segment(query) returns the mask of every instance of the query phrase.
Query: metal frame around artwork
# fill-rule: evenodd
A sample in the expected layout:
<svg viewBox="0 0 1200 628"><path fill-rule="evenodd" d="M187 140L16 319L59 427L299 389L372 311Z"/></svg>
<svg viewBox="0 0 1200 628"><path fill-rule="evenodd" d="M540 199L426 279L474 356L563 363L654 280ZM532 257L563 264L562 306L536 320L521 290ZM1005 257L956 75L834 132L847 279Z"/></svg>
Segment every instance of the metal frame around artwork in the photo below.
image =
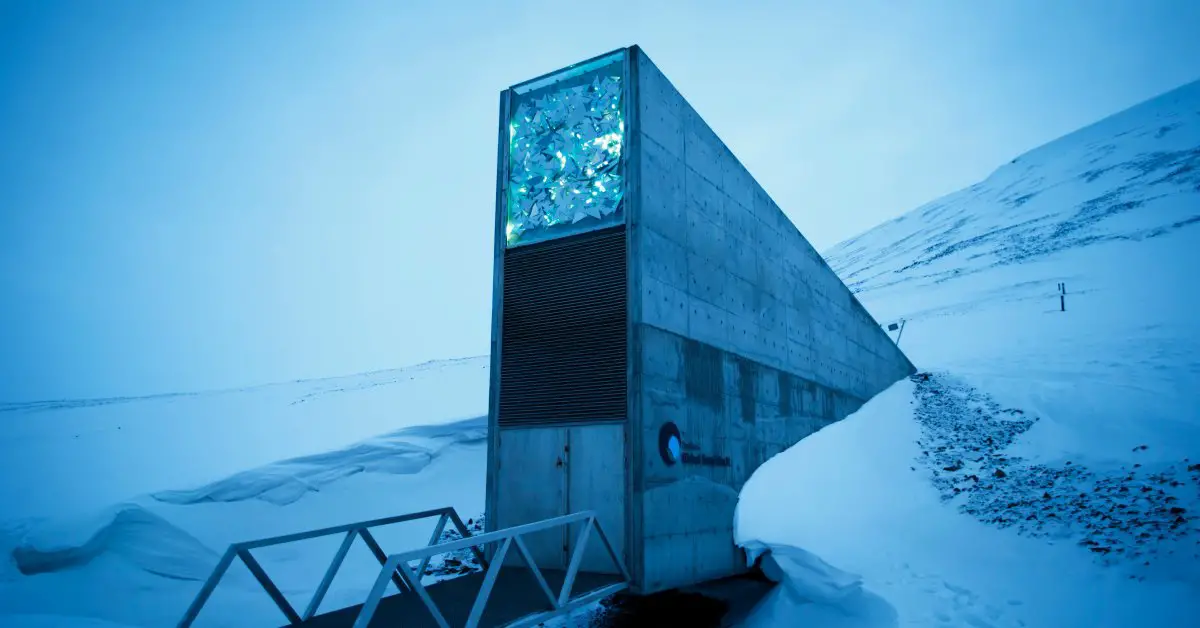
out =
<svg viewBox="0 0 1200 628"><path fill-rule="evenodd" d="M413 521L435 517L439 518L429 542L431 547L444 547L436 545L444 531L447 523L452 523L464 540L472 537L455 509L443 508L378 519L234 544L230 545L178 624L179 628L190 627L236 558L240 558L287 619L291 625L299 624L315 616L318 609L355 539L361 538L381 565L388 564L389 558L371 533L370 529L402 522ZM344 533L343 540L303 614L298 614L249 550L301 541ZM432 557L442 551L433 551L424 555L416 571L423 576ZM391 580L402 592L411 589L393 567ZM471 547L481 565L489 566L480 550L469 542L461 547ZM411 566L404 564L405 572L411 574Z"/></svg>
<svg viewBox="0 0 1200 628"><path fill-rule="evenodd" d="M415 592L440 628L450 628L449 623L409 565L410 561L421 560L423 566L432 555L497 543L499 547L488 566L479 592L476 596L464 628L478 628L485 608L509 550L514 546L527 565L547 600L549 608L507 624L510 628L535 625L628 588L630 576L623 562L617 555L592 510L572 514L518 526L389 556L383 566L354 624L354 628L367 628L379 606L390 580L398 573L408 588ZM575 523L583 523L577 537L561 589L556 595L533 560L522 536ZM580 570L587 544L593 530L598 534L609 556L622 577L621 581L572 597L574 582Z"/></svg>

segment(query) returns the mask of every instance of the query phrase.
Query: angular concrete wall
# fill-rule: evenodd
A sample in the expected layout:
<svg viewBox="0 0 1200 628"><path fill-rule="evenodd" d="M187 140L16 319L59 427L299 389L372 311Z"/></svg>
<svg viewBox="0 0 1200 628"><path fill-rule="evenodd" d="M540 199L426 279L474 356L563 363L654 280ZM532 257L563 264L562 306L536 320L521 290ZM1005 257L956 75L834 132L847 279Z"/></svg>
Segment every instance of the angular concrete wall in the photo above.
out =
<svg viewBox="0 0 1200 628"><path fill-rule="evenodd" d="M813 432L856 411L867 399L914 371L914 367L718 137L641 51L635 49L637 115L631 145L636 178L630 223L632 360L630 446L632 465L627 538L642 540L629 546L629 558L638 590L650 592L734 573L744 567L732 540L733 511L739 489L761 463ZM667 421L678 425L689 460L670 465L659 455L659 431Z"/></svg>

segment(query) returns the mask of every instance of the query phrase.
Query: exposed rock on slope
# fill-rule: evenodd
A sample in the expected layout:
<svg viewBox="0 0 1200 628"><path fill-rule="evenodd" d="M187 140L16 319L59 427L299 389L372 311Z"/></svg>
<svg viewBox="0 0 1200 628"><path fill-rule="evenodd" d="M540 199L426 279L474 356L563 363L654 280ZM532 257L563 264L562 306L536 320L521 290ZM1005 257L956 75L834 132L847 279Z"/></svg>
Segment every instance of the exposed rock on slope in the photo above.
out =
<svg viewBox="0 0 1200 628"><path fill-rule="evenodd" d="M917 405L915 416L922 427L920 464L928 470L944 501L950 501L963 512L998 527L1010 527L1027 536L1070 540L1086 547L1104 563L1129 562L1146 567L1162 559L1200 560L1200 466L1185 459L1175 463L1135 464L1118 470L1096 470L1068 461L1060 465L1036 464L1008 452L1015 439L1036 425L1037 419L1018 409L1004 408L987 395L951 377L926 374L915 376ZM1136 446L1134 451L1144 451L1146 446Z"/></svg>

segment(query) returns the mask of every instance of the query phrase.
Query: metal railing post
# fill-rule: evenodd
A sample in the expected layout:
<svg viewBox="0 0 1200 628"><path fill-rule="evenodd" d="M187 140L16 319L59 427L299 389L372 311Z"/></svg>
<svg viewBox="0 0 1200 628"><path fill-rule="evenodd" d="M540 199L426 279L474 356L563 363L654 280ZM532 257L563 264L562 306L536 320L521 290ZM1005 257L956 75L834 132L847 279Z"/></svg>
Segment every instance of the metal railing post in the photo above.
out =
<svg viewBox="0 0 1200 628"><path fill-rule="evenodd" d="M350 530L346 534L334 557L333 561L328 568L302 617L305 621L314 616L346 556L358 532L357 530Z"/></svg>
<svg viewBox="0 0 1200 628"><path fill-rule="evenodd" d="M623 579L630 582L632 579L626 567L620 558L597 520L595 522L595 529L614 564L618 569Z"/></svg>
<svg viewBox="0 0 1200 628"><path fill-rule="evenodd" d="M462 538L466 538L471 536L469 531L455 510L450 509L449 515L452 521ZM488 569L489 563L484 554L479 548L479 546L472 546L471 549L477 560L484 569Z"/></svg>
<svg viewBox="0 0 1200 628"><path fill-rule="evenodd" d="M540 587L546 596L553 609L559 608L559 603L540 570L537 566L530 553L521 536L517 535L512 538L519 552L530 569Z"/></svg>
<svg viewBox="0 0 1200 628"><path fill-rule="evenodd" d="M433 546L439 541L444 531L448 518L447 514L443 514L439 519L432 534L428 545ZM429 555L422 560L417 571L418 577L424 577L425 572L433 555Z"/></svg>
<svg viewBox="0 0 1200 628"><path fill-rule="evenodd" d="M278 588L269 577L255 558L245 549L239 549L237 553L239 558L243 561L260 584L283 613L291 624L299 624L302 620Z"/></svg>
<svg viewBox="0 0 1200 628"><path fill-rule="evenodd" d="M423 584L420 582L420 578L414 575L406 563L402 561L397 565L397 569L408 583L412 589L425 605L427 609L441 628L450 628L449 624L429 595Z"/></svg>
<svg viewBox="0 0 1200 628"><path fill-rule="evenodd" d="M559 594L558 607L564 606L569 598L584 555L586 546L592 525L593 520L590 516L585 521L577 537L562 587Z"/></svg>
<svg viewBox="0 0 1200 628"><path fill-rule="evenodd" d="M439 516L439 520L431 545L439 538L447 520L455 521L464 537L470 536L454 509L447 507L372 520L232 544L227 549L177 625L181 628L191 627L236 558L241 558L256 579L292 624L302 623L315 615L344 560L355 537L360 535L381 564L388 562L387 556L369 531L370 528ZM250 550L311 539L336 534L346 534L303 615L297 615L294 609L255 558L250 554ZM410 588L402 577L393 568L391 579L400 590L404 591ZM427 564L427 560L422 567L422 575Z"/></svg>
<svg viewBox="0 0 1200 628"><path fill-rule="evenodd" d="M366 598L354 623L352 628L367 628L380 603L390 578L390 574L395 571L395 567L400 561L394 558L390 558L387 563L383 566Z"/></svg>
<svg viewBox="0 0 1200 628"><path fill-rule="evenodd" d="M378 610L390 581L402 592L410 591L418 597L440 628L449 628L449 624L422 582L432 557L469 548L486 571L467 620L468 628L477 628L503 567L504 558L514 544L549 603L549 610L537 612L513 622L511 626L532 626L627 588L630 580L628 571L613 548L594 512L587 511L489 532L473 537L452 508L434 510L230 545L179 623L179 628L189 628L235 559L240 558L291 623L300 624L315 616L355 538L360 536L381 564L381 569L354 622L355 628L366 628ZM339 547L303 614L299 616L249 550L289 543L333 534L345 534ZM551 589L523 539L524 535L582 522L562 587L557 596ZM384 552L368 528L439 515L429 546L388 556ZM621 580L572 598L575 581L581 568L593 528L619 571ZM463 538L438 544L448 520L454 524ZM484 561L480 548L495 543L500 545L492 561ZM413 571L410 561L419 561L417 571Z"/></svg>
<svg viewBox="0 0 1200 628"><path fill-rule="evenodd" d="M383 566L388 562L388 556L367 529L362 529L359 534L379 563ZM391 577L392 581L400 592L404 592L407 588L404 582L399 575L393 569L393 573Z"/></svg>
<svg viewBox="0 0 1200 628"><path fill-rule="evenodd" d="M493 558L492 563L487 570L484 580L472 606L465 628L477 628L496 581L502 568L504 558L512 544L512 536L503 541Z"/></svg>
<svg viewBox="0 0 1200 628"><path fill-rule="evenodd" d="M213 593L217 585L231 565L236 553L236 547L230 546L220 560L216 567L205 582L197 596L190 605L179 623L177 628L190 628L201 610Z"/></svg>

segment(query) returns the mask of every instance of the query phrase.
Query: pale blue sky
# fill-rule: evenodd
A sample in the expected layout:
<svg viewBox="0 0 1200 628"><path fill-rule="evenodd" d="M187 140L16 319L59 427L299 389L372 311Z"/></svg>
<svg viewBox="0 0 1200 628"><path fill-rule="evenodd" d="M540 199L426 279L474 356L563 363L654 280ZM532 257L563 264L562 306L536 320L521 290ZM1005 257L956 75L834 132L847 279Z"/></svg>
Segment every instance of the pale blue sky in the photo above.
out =
<svg viewBox="0 0 1200 628"><path fill-rule="evenodd" d="M122 395L212 388L377 369L488 351L497 94L510 84L620 46L639 43L820 250L926 201L968 185L1028 149L1200 76L1200 2L1014 0L879 2L540 2L88 1L0 1L0 400Z"/></svg>

